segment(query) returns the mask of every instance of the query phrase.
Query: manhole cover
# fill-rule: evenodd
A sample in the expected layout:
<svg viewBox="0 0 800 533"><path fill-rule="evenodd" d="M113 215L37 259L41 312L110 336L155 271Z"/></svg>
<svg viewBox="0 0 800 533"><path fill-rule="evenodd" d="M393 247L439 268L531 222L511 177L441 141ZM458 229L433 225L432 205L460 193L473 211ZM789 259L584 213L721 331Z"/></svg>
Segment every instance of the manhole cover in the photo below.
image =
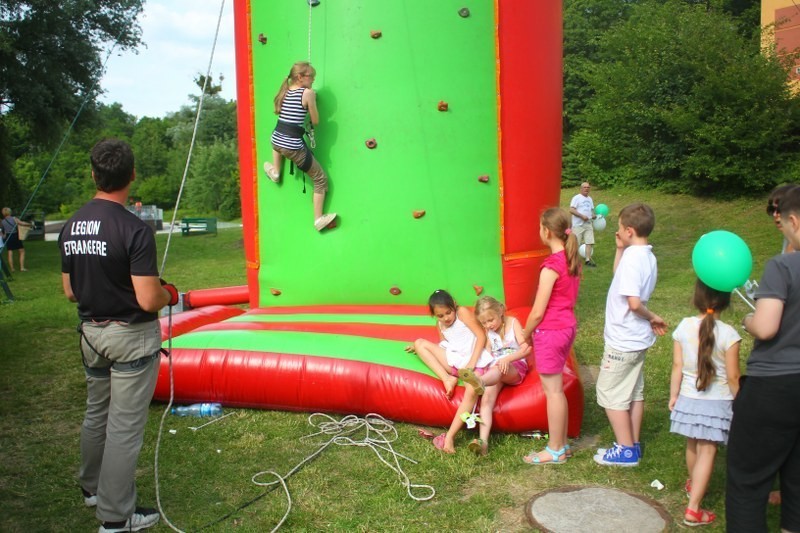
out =
<svg viewBox="0 0 800 533"><path fill-rule="evenodd" d="M659 533L665 531L672 520L668 513L657 502L641 496L614 489L598 487L564 487L543 492L533 497L526 506L526 513L533 526L547 532L558 533L570 533L588 531L595 533L617 533L621 531L634 531L638 533Z"/></svg>

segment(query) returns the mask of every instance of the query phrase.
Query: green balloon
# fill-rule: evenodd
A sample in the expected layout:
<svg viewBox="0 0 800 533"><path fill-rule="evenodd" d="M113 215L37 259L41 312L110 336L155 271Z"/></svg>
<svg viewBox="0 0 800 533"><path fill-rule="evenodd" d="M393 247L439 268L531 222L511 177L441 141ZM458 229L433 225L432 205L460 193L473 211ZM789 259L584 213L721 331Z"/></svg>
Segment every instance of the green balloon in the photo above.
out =
<svg viewBox="0 0 800 533"><path fill-rule="evenodd" d="M695 245L692 254L692 264L696 274L701 281L713 289L724 292L729 292L742 285L749 279L753 264L751 251L745 242L736 234L722 230L716 230L701 236Z"/></svg>
<svg viewBox="0 0 800 533"><path fill-rule="evenodd" d="M598 215L607 216L609 213L609 208L606 204L600 203L602 204L598 204L595 208L595 213Z"/></svg>

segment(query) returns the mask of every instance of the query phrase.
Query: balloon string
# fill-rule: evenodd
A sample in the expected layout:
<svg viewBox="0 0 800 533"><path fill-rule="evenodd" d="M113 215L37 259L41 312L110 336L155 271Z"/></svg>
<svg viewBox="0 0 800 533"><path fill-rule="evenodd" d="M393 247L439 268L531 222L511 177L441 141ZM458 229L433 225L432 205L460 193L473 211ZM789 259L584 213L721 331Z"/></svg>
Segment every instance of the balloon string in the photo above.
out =
<svg viewBox="0 0 800 533"><path fill-rule="evenodd" d="M738 288L736 288L732 291L735 293L740 297L741 297L743 301L755 311L755 307L752 302L741 293Z"/></svg>

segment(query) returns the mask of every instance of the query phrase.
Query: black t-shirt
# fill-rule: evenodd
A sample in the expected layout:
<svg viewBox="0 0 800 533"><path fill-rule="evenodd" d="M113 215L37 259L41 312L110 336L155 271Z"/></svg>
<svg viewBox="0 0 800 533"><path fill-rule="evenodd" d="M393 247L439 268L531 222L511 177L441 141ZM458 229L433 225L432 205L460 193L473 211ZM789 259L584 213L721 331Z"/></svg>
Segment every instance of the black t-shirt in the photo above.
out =
<svg viewBox="0 0 800 533"><path fill-rule="evenodd" d="M755 340L752 352L747 362L747 373L752 376L769 377L796 374L800 374L800 311L800 251L774 257L765 265L764 272L755 295L756 299L766 298L781 300L784 305L778 331L774 337L766 341Z"/></svg>
<svg viewBox="0 0 800 533"><path fill-rule="evenodd" d="M157 320L157 313L142 311L136 299L131 276L158 276L156 244L152 231L146 224L120 204L109 200L93 199L82 207L63 227L59 236L59 243L62 259L62 272L70 275L71 287L78 302L78 312L81 320L112 320L135 323Z"/></svg>

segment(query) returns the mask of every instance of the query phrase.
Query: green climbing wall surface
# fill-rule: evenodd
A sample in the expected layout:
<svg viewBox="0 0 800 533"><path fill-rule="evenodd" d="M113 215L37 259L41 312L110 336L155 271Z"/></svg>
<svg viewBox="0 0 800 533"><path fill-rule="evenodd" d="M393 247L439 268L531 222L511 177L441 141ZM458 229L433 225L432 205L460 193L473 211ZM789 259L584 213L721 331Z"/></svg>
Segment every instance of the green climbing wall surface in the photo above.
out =
<svg viewBox="0 0 800 533"><path fill-rule="evenodd" d="M468 18L458 15L463 5L452 0L348 1L325 0L311 11L311 61L318 73L315 81L321 120L316 130L317 146L314 152L331 180L325 210L339 213L338 227L319 234L313 227L310 179L304 195L300 171L292 176L285 165L282 183L275 185L260 172L258 187L258 226L260 306L351 303L376 304L424 304L433 289L448 288L460 303L472 305L475 299L474 285L484 286L485 293L503 298L500 250L494 2L486 0L473 3ZM270 137L275 121L273 98L294 61L309 59L309 7L304 0L251 3L257 166L271 159ZM367 149L364 141L375 138L376 149ZM448 111L438 111L439 101L448 102ZM370 31L381 31L382 37L373 40ZM427 212L422 218L413 218L418 209ZM267 37L266 45L258 42L260 32ZM402 291L398 296L389 292L394 285ZM489 183L479 182L480 175L489 175ZM280 289L281 296L272 296L270 288Z"/></svg>

